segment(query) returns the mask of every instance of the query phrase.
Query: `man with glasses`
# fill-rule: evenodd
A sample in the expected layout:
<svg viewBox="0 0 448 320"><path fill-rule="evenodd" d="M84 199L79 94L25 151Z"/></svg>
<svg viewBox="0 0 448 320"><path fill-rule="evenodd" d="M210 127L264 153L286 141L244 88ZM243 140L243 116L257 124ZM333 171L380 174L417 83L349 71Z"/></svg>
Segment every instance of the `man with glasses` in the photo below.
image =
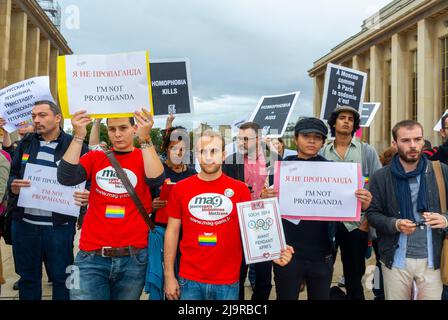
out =
<svg viewBox="0 0 448 320"><path fill-rule="evenodd" d="M251 200L255 200L260 199L261 194L267 183L273 185L273 176L268 168L273 160L280 160L279 156L273 152L268 159L265 155L262 139L261 127L257 123L251 122L246 122L240 126L237 138L237 152L227 157L223 166L223 171L226 175L243 182L248 186L251 193ZM262 262L254 265L255 271L255 285L252 300L268 300L272 287L271 283L272 279L272 262ZM241 267L241 271L239 296L240 300L244 300L244 283L246 276L248 267L244 260Z"/></svg>

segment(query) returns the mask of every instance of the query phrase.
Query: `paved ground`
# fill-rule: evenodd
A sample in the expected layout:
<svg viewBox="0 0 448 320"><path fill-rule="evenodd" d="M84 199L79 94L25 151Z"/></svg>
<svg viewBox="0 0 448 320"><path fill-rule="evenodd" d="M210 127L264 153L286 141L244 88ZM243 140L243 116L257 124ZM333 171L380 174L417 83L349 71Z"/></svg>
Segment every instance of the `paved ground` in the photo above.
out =
<svg viewBox="0 0 448 320"><path fill-rule="evenodd" d="M11 246L6 245L2 238L0 241L0 246L2 255L3 269L6 284L2 286L1 291L0 300L14 300L18 299L18 292L12 289L14 282L18 280L18 276L14 271L14 267ZM43 279L42 283L43 299L51 299L51 294L52 286L48 283L47 276L43 270ZM338 280L342 277L342 266L339 259L340 255L338 255L338 259L335 264L335 268L333 276L333 285L337 285ZM368 267L374 265L374 253L371 258L367 262L367 271L363 281L364 287L366 282L366 278L370 277L373 271L373 267ZM366 299L371 300L374 298L371 290L365 288L365 293ZM251 293L251 289L248 282L246 282L246 297L250 297ZM299 300L306 300L306 290L300 294ZM276 299L275 288L274 286L269 299ZM77 242L79 234L76 236L75 253L77 252ZM141 299L147 299L147 295L143 293Z"/></svg>

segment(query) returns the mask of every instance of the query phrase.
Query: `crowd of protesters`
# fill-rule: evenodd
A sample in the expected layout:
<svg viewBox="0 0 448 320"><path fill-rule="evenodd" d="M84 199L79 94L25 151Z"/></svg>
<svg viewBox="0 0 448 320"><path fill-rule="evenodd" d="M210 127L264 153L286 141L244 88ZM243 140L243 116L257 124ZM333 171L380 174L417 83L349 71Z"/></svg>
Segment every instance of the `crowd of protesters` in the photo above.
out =
<svg viewBox="0 0 448 320"><path fill-rule="evenodd" d="M376 265L374 295L377 300L448 299L448 290L442 282L442 249L448 222L446 212L446 182L448 178L448 115L442 118L441 136L445 143L433 149L424 138L423 128L417 121L405 120L394 125L391 133L393 140L389 149L378 150L354 137L360 126L360 116L357 110L347 106L336 107L327 123L312 117L298 119L294 129L295 150L287 149L282 138L265 138L258 123L248 122L242 124L236 137L236 152L227 155L223 136L211 130L203 131L191 143L189 134L183 126L173 126L174 116L170 115L162 134L162 145L158 150L150 137L155 120L146 109L136 110L132 118L106 118L107 132L111 145L100 140L101 119L93 119L84 111L76 112L72 117L73 134L64 133L60 108L52 101L37 101L32 109L32 124L18 131L20 140L13 142L10 135L4 131L0 161L0 212L3 236L12 247L15 270L20 277L16 285L22 300L38 300L42 298L42 273L44 265L52 286L54 300L138 300L145 290L153 300L269 300L273 282L278 300L297 300L305 287L309 300L332 300L331 286L336 258L340 252L345 290L344 299L364 301L366 257L371 242L375 253ZM248 265L244 259L236 203L279 196L273 186L275 161L343 162L360 163L364 187L353 191L362 208L361 221L349 222L282 220L287 245L279 259ZM24 208L17 204L20 192L34 183L23 177L27 163L56 168L58 183L71 187L86 181L86 190L76 191L73 196L80 210L79 218L45 210ZM207 218L207 212L190 204L211 194L218 197L226 218L215 224L201 223L197 217ZM253 283L252 297L244 297L247 271ZM74 256L74 238L80 228L79 252ZM0 288L4 283L0 253ZM93 122L89 137L87 126ZM6 124L0 117L0 129ZM195 166L192 159L197 159L199 166Z"/></svg>

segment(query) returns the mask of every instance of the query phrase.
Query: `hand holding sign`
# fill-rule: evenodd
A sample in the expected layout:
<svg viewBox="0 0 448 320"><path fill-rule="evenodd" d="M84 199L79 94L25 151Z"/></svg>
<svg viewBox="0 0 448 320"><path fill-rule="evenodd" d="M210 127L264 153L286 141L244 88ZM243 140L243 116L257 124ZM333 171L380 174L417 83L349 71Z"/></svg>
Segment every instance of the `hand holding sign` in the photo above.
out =
<svg viewBox="0 0 448 320"><path fill-rule="evenodd" d="M273 262L282 267L286 265L291 261L292 257L293 254L295 253L293 247L287 245L286 248L281 250L281 255L279 259L277 259L273 260Z"/></svg>
<svg viewBox="0 0 448 320"><path fill-rule="evenodd" d="M30 187L31 183L29 180L20 179L16 179L12 181L11 186L11 192L16 195L19 195L20 191L21 188L25 188Z"/></svg>
<svg viewBox="0 0 448 320"><path fill-rule="evenodd" d="M150 138L151 129L152 129L154 122L153 117L149 111L143 108L142 107L142 112L138 111L137 110L134 114L137 124L137 136L142 140L146 140Z"/></svg>
<svg viewBox="0 0 448 320"><path fill-rule="evenodd" d="M88 201L90 193L90 191L88 190L85 190L81 191L75 191L73 195L74 200L76 205L79 206L84 206L88 205Z"/></svg>
<svg viewBox="0 0 448 320"><path fill-rule="evenodd" d="M72 122L74 136L84 139L86 137L87 133L87 126L92 120L85 110L75 112L71 120L71 124Z"/></svg>
<svg viewBox="0 0 448 320"><path fill-rule="evenodd" d="M355 193L356 198L361 202L361 209L364 211L368 209L372 200L372 196L370 192L368 190L364 189L357 189Z"/></svg>

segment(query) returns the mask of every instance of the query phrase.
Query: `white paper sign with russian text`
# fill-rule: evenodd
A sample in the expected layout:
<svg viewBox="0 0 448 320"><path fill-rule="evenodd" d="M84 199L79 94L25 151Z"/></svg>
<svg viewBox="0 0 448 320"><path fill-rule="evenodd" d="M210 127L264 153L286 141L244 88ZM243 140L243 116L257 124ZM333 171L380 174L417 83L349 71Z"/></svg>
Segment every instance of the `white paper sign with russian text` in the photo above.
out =
<svg viewBox="0 0 448 320"><path fill-rule="evenodd" d="M329 221L360 221L361 203L357 199L355 195L356 190L362 188L362 177L360 164L356 163L330 162L300 161L280 161L276 163L275 182L275 187L278 193L281 217L291 219Z"/></svg>
<svg viewBox="0 0 448 320"><path fill-rule="evenodd" d="M31 113L35 102L44 100L54 102L53 98L50 91L49 80L49 76L42 76L28 79L11 85L1 90L0 91L0 116L5 119L6 123L4 129L10 133L20 128L32 124L32 118Z"/></svg>
<svg viewBox="0 0 448 320"><path fill-rule="evenodd" d="M57 180L57 168L48 167L34 164L27 163L23 179L32 181L29 188L21 188L18 202L18 206L26 208L40 209L59 213L65 215L76 217L78 217L80 212L80 207L75 204L73 196L74 192L84 190L85 186L85 182L76 186L70 187L59 184Z"/></svg>

